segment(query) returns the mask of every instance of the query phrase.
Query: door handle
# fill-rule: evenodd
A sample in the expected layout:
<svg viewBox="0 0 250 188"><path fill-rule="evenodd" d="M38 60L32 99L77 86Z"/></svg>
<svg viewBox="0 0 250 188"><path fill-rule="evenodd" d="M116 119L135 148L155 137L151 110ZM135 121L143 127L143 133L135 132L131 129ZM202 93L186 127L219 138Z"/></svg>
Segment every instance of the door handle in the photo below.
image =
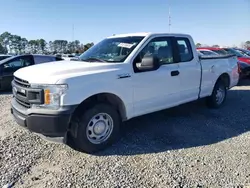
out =
<svg viewBox="0 0 250 188"><path fill-rule="evenodd" d="M180 72L177 70L173 71L171 71L171 76L178 76Z"/></svg>

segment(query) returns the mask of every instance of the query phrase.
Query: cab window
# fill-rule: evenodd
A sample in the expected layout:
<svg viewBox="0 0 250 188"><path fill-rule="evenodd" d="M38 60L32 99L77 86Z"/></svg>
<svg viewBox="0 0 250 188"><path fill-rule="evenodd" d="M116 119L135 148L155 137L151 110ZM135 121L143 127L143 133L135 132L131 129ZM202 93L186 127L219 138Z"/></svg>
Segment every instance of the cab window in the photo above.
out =
<svg viewBox="0 0 250 188"><path fill-rule="evenodd" d="M143 58L147 58L149 57L155 59L155 61L157 61L159 66L164 65L170 64L174 63L174 58L172 44L172 37L157 37L155 38L154 38L150 41L148 43L139 53L134 60L133 65L134 71L135 73L140 72L144 72L146 71L144 70L140 70L141 63L143 59ZM158 69L159 68L155 67L157 69L151 69L145 70L148 71L152 71Z"/></svg>
<svg viewBox="0 0 250 188"><path fill-rule="evenodd" d="M158 37L153 39L143 48L143 49L139 54L140 59L141 59L145 56L154 56L158 58L161 65L162 64L168 64L173 63L173 52L171 42L171 38L167 37Z"/></svg>
<svg viewBox="0 0 250 188"><path fill-rule="evenodd" d="M182 38L176 37L177 42L179 51L180 61L181 62L187 62L192 60L193 59L193 55L192 48L190 42L188 38Z"/></svg>

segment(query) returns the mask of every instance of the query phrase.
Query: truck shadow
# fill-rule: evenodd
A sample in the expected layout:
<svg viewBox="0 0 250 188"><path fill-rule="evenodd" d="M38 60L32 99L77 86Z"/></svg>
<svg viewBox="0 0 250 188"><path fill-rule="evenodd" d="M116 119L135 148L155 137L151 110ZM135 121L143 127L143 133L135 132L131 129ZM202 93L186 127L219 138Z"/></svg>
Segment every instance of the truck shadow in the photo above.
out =
<svg viewBox="0 0 250 188"><path fill-rule="evenodd" d="M120 141L109 148L96 154L100 156L115 155L131 155L155 153L186 148L209 145L237 136L246 132L250 131L250 117L248 112L250 108L250 103L249 98L250 90L230 90L228 93L228 97L226 103L222 108L215 110L206 108L203 100L183 105L177 107L143 116L136 118L124 123L123 128L124 129L122 137Z"/></svg>

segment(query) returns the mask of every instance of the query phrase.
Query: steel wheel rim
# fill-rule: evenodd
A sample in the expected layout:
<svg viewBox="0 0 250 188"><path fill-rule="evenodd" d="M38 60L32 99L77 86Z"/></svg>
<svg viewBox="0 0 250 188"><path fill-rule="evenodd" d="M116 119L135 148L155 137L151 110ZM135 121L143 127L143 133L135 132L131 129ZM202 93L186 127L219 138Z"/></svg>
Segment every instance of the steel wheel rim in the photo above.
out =
<svg viewBox="0 0 250 188"><path fill-rule="evenodd" d="M220 86L216 92L216 102L217 104L221 104L223 101L225 97L225 89L221 87Z"/></svg>
<svg viewBox="0 0 250 188"><path fill-rule="evenodd" d="M106 141L110 136L113 130L113 120L109 114L105 113L98 113L92 117L87 126L86 131L87 138L91 143L96 144L100 144Z"/></svg>

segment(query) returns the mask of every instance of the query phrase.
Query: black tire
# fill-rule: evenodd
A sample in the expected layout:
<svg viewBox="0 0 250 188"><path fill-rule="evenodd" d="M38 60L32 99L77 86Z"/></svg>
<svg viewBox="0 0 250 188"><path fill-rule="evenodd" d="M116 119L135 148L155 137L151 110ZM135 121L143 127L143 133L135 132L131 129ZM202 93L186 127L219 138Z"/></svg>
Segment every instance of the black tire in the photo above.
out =
<svg viewBox="0 0 250 188"><path fill-rule="evenodd" d="M71 136L71 139L73 139L73 145L79 150L83 152L90 153L94 153L102 150L106 148L116 141L119 137L120 133L120 125L121 123L120 118L118 113L111 105L107 104L97 104L87 110L82 114L77 117L75 117L72 121L77 124L76 134L76 138ZM110 118L112 118L113 124L113 128L108 138L104 142L100 143L93 143L89 140L87 131L88 125L93 117L100 113L104 113L109 115ZM94 127L93 129L93 134L94 132ZM94 125L91 126L95 127Z"/></svg>
<svg viewBox="0 0 250 188"><path fill-rule="evenodd" d="M207 97L206 101L207 105L209 108L213 108L215 109L219 108L224 104L227 97L227 90L226 83L221 79L219 79L216 83L215 85L211 96ZM224 94L224 96L223 100L218 101L216 98L217 92L219 89L223 90Z"/></svg>

